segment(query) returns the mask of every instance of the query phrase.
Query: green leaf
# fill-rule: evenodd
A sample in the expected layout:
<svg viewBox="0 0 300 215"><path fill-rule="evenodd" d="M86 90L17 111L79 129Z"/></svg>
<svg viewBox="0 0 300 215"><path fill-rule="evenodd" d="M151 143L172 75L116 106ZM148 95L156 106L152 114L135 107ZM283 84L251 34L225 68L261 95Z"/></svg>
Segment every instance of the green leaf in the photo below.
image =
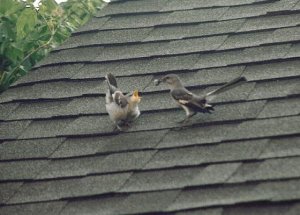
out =
<svg viewBox="0 0 300 215"><path fill-rule="evenodd" d="M59 5L53 0L42 0L38 11L33 5L34 0L0 0L0 71L0 91L6 89L9 85L28 72L35 64L46 56L50 52L52 48L58 46L70 36L72 32L87 21L96 10L101 3L101 0L87 0L83 1L77 0L71 0Z"/></svg>
<svg viewBox="0 0 300 215"><path fill-rule="evenodd" d="M39 10L41 14L46 15L47 17L47 15L51 16L53 11L57 9L59 6L56 2L55 0L43 0L39 3L41 3Z"/></svg>
<svg viewBox="0 0 300 215"><path fill-rule="evenodd" d="M4 15L9 16L10 14L14 14L15 13L19 10L25 7L25 4L22 2L21 2L14 0L0 0L0 15Z"/></svg>
<svg viewBox="0 0 300 215"><path fill-rule="evenodd" d="M17 77L21 77L27 74L27 70L25 70L24 66L21 65L17 71L16 74Z"/></svg>
<svg viewBox="0 0 300 215"><path fill-rule="evenodd" d="M9 76L7 72L5 71L0 71L0 92L1 92L7 89L9 85L7 80L9 77L7 76Z"/></svg>
<svg viewBox="0 0 300 215"><path fill-rule="evenodd" d="M22 44L22 48L24 50L26 50L26 53L30 52L30 51L35 49L37 46L36 41L29 41L27 42L26 40L26 43ZM20 48L21 46L21 45L19 46Z"/></svg>
<svg viewBox="0 0 300 215"><path fill-rule="evenodd" d="M23 62L21 66L23 66L23 67L25 71L29 71L32 67L34 65L31 61L31 58L28 58L24 61Z"/></svg>
<svg viewBox="0 0 300 215"><path fill-rule="evenodd" d="M6 17L2 17L2 19L0 23L0 28L1 42L4 41L14 41L16 37L15 26L14 22L10 20L10 19Z"/></svg>
<svg viewBox="0 0 300 215"><path fill-rule="evenodd" d="M10 85L17 80L17 77L13 74L11 72L3 71L5 72L1 72L0 83L0 92L1 92L7 89L9 86Z"/></svg>
<svg viewBox="0 0 300 215"><path fill-rule="evenodd" d="M8 50L4 53L6 57L10 59L11 61L15 63L21 60L24 56L24 52L20 48L15 46L15 44L12 44L9 48L8 46Z"/></svg>
<svg viewBox="0 0 300 215"><path fill-rule="evenodd" d="M17 21L16 25L17 29L17 40L21 40L22 39L34 29L37 22L37 16L35 11L30 8L26 8L21 14Z"/></svg>
<svg viewBox="0 0 300 215"><path fill-rule="evenodd" d="M8 41L4 41L0 43L0 53L2 56L5 52L8 46L9 46L9 42Z"/></svg>

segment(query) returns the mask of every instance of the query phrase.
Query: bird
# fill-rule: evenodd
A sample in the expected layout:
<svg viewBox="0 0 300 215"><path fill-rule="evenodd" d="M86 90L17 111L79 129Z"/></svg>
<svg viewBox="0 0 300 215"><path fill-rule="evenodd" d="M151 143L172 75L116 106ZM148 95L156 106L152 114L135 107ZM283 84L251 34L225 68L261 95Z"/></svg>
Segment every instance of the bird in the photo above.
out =
<svg viewBox="0 0 300 215"><path fill-rule="evenodd" d="M154 83L157 87L161 83L165 83L169 86L171 96L175 101L185 112L187 116L182 120L178 123L187 123L191 117L195 116L198 112L205 113L211 113L215 110L213 105L209 103L216 95L223 92L233 88L241 84L242 83L248 80L244 77L240 76L232 80L220 87L201 96L195 94L186 89L178 75L174 74L167 74L161 78L154 80Z"/></svg>
<svg viewBox="0 0 300 215"><path fill-rule="evenodd" d="M138 90L134 90L133 92L126 95L118 88L117 82L115 76L110 73L108 73L105 77L108 87L106 94L105 101L106 110L108 113L111 120L116 126L117 130L122 130L126 127L130 127L128 126L139 117L141 113L139 109L138 105L141 101Z"/></svg>

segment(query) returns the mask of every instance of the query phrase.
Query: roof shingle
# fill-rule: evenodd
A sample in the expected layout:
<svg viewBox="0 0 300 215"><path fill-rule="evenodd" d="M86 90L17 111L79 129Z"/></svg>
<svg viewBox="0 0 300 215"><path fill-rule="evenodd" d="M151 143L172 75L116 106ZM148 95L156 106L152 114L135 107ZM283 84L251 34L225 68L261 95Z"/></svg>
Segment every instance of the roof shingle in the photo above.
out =
<svg viewBox="0 0 300 215"><path fill-rule="evenodd" d="M85 25L75 32L67 42L56 49L29 73L0 95L0 214L62 214L185 214L230 215L278 214L298 215L300 204L300 138L299 97L300 57L299 0L188 0L121 0L111 2ZM184 111L180 110L172 100L166 86L154 87L151 83L153 79L169 73L176 73L191 91L202 95L239 76L246 76L247 83L224 93L211 102L216 106L214 114L199 114L191 119L189 123L184 126L176 122L184 118ZM109 72L116 75L120 89L126 92L138 89L143 97L140 105L141 117L124 132L115 132L113 124L106 113L104 96L107 88L104 77Z"/></svg>

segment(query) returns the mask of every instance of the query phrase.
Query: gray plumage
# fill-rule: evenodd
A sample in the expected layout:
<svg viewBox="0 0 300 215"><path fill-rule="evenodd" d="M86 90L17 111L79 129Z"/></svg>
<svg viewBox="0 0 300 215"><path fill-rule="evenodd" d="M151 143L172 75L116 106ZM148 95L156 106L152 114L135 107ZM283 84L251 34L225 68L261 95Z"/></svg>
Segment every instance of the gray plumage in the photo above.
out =
<svg viewBox="0 0 300 215"><path fill-rule="evenodd" d="M183 86L182 82L178 76L174 74L169 74L159 79L154 81L155 85L159 85L162 82L167 83L170 89L170 93L172 97L176 102L180 106L185 110L186 114L186 118L181 122L186 122L190 118L199 112L206 113L211 113L214 109L213 105L208 102L213 99L217 94L221 93L233 88L246 81L246 77L241 77L237 78L218 88L202 96L197 95L193 93L188 90Z"/></svg>
<svg viewBox="0 0 300 215"><path fill-rule="evenodd" d="M140 113L140 111L138 105L141 99L138 94L138 91L135 91L129 95L124 95L120 89L118 87L116 79L113 75L109 73L105 77L106 81L108 85L108 89L106 93L106 109L108 113L110 118L115 124L119 130L123 130L122 129L123 126L127 126L132 122L139 117Z"/></svg>

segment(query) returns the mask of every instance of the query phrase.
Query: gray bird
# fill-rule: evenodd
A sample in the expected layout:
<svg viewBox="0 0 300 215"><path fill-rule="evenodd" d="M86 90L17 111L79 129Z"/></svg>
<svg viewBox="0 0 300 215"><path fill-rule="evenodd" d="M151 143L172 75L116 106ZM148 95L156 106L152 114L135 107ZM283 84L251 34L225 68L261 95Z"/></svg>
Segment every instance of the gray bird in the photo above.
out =
<svg viewBox="0 0 300 215"><path fill-rule="evenodd" d="M179 123L184 123L188 121L192 117L199 112L204 113L211 113L214 109L213 105L208 102L213 99L215 95L219 94L232 88L246 81L246 77L239 77L212 91L202 96L199 96L193 93L188 90L183 86L182 82L178 76L174 74L168 74L159 79L155 79L154 82L156 86L163 82L168 84L172 98L176 101L176 103L184 109L186 113L186 118Z"/></svg>
<svg viewBox="0 0 300 215"><path fill-rule="evenodd" d="M115 123L116 127L120 130L122 130L124 126L128 126L132 122L140 116L140 111L138 106L139 102L140 104L141 98L139 95L137 90L133 91L134 92L127 95L124 95L120 89L118 89L116 78L110 73L105 76L106 81L108 85L108 89L106 93L106 109L108 113L111 120Z"/></svg>

